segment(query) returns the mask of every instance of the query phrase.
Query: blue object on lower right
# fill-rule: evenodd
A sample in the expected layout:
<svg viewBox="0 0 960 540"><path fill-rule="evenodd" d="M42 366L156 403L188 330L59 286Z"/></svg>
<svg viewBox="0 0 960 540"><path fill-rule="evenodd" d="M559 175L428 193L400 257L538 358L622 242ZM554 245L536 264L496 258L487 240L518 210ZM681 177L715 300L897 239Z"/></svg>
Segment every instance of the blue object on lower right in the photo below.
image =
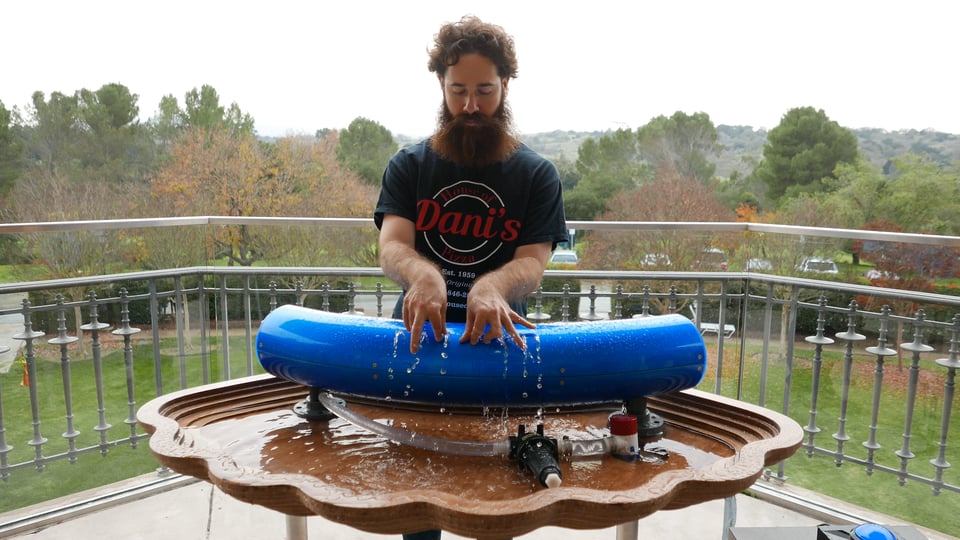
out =
<svg viewBox="0 0 960 540"><path fill-rule="evenodd" d="M867 523L862 525L857 526L853 531L854 538L857 540L897 540L896 535L891 531L883 526L871 523Z"/></svg>

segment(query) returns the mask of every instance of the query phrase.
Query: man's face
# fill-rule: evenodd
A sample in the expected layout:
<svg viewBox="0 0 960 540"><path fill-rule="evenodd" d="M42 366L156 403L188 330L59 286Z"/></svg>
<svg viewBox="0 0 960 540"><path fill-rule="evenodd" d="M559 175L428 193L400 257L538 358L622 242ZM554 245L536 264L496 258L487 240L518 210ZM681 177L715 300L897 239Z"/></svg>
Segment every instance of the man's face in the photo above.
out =
<svg viewBox="0 0 960 540"><path fill-rule="evenodd" d="M440 77L440 83L443 90L445 104L451 116L470 115L482 115L488 118L494 116L506 96L508 80L499 78L495 64L487 57L477 54L468 54L461 57L456 65L447 67L445 75Z"/></svg>
<svg viewBox="0 0 960 540"><path fill-rule="evenodd" d="M511 116L506 103L507 79L501 79L493 62L480 54L469 54L461 57L456 65L448 67L446 73L439 79L444 97L438 121L438 131L431 140L432 147L443 157L461 165L482 166L502 161L516 150L519 141L512 135Z"/></svg>

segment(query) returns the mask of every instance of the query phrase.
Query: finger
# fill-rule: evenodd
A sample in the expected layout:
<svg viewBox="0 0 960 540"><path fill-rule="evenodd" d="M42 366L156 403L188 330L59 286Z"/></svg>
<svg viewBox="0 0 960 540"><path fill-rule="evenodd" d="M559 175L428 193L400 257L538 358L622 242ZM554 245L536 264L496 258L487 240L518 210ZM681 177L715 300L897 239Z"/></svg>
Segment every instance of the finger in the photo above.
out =
<svg viewBox="0 0 960 540"><path fill-rule="evenodd" d="M483 340L485 344L489 344L490 342L494 340L503 338L504 334L502 327L491 325L488 331L483 334Z"/></svg>
<svg viewBox="0 0 960 540"><path fill-rule="evenodd" d="M526 345L525 341L516 328L512 323L507 323L509 324L505 327L507 332L512 338L519 348L526 351Z"/></svg>
<svg viewBox="0 0 960 540"><path fill-rule="evenodd" d="M441 342L445 333L446 333L444 320L438 316L430 319L431 326L433 329L433 333L435 341Z"/></svg>
<svg viewBox="0 0 960 540"><path fill-rule="evenodd" d="M416 354L418 350L421 335L424 322L419 313L417 313L414 317L412 325L409 329L411 333L410 340L410 351L412 354Z"/></svg>
<svg viewBox="0 0 960 540"><path fill-rule="evenodd" d="M519 324L527 328L532 329L536 329L536 324L522 317L518 317L511 322Z"/></svg>
<svg viewBox="0 0 960 540"><path fill-rule="evenodd" d="M484 335L484 331L486 324L475 319L469 327L469 340L471 345L475 345L479 342L481 337Z"/></svg>

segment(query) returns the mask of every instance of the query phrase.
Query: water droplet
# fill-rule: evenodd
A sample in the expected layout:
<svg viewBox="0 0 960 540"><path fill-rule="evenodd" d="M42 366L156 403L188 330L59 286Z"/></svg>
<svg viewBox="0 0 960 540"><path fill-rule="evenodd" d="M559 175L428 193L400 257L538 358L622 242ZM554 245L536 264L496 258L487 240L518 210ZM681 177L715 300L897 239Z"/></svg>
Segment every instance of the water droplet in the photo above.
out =
<svg viewBox="0 0 960 540"><path fill-rule="evenodd" d="M441 368L440 370L440 374L442 375L446 375L447 372L445 368Z"/></svg>

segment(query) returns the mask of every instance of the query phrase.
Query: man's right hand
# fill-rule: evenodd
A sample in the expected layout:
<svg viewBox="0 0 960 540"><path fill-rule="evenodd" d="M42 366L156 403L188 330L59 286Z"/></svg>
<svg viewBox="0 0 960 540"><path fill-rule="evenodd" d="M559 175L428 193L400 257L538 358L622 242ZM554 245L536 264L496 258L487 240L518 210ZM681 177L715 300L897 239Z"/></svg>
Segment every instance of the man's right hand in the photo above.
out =
<svg viewBox="0 0 960 540"><path fill-rule="evenodd" d="M415 251L415 227L412 221L395 215L385 214L381 226L379 241L381 265L386 275L404 288L403 322L407 330L411 332L410 352L415 354L418 350L422 331L427 321L432 325L435 340L441 342L446 331L445 323L447 300L446 284L439 267Z"/></svg>
<svg viewBox="0 0 960 540"><path fill-rule="evenodd" d="M424 325L429 322L433 330L434 338L437 342L442 341L446 332L445 322L447 301L445 283L441 275L437 272L430 272L425 275L418 277L407 289L404 294L403 309L403 322L407 330L411 332L410 341L410 352L414 354L418 351Z"/></svg>

